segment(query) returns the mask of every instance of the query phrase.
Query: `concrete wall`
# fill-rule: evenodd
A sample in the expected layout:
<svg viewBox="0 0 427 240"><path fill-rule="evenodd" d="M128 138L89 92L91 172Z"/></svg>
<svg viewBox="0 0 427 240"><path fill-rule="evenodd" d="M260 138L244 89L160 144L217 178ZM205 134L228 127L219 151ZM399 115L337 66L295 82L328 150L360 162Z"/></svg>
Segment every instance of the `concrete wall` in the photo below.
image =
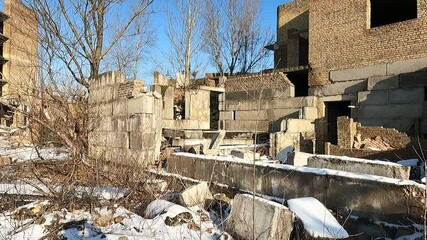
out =
<svg viewBox="0 0 427 240"><path fill-rule="evenodd" d="M162 99L157 97L160 94L146 93L140 93L130 96L125 89L129 89L131 84L135 86L132 90L142 85L136 81L124 81L125 76L118 72L107 72L90 81L89 110L89 119L91 126L89 136L89 152L90 156L96 159L103 159L122 164L136 164L142 166L147 166L154 163L159 157L160 151L162 112Z"/></svg>
<svg viewBox="0 0 427 240"><path fill-rule="evenodd" d="M235 76L228 79L225 84L225 93L219 95L220 124L220 128L229 131L264 131L274 132L281 131L280 127L283 120L291 118L296 119L300 118L311 119L317 118L316 97L294 97L294 86L284 74L280 72L275 73L255 74L251 75Z"/></svg>
<svg viewBox="0 0 427 240"><path fill-rule="evenodd" d="M190 178L219 183L247 191L251 191L255 188L256 193L288 199L311 196L316 198L330 209L345 209L350 210L352 215L374 219L393 221L397 221L409 218L417 222L421 222L424 204L423 191L423 185L407 180L397 180L381 177L354 177L351 173L339 172L332 170L279 165L255 164L256 172L255 187L253 180L253 163L234 162L221 157L211 158L201 156L182 154L175 154L168 159L167 172L176 173Z"/></svg>

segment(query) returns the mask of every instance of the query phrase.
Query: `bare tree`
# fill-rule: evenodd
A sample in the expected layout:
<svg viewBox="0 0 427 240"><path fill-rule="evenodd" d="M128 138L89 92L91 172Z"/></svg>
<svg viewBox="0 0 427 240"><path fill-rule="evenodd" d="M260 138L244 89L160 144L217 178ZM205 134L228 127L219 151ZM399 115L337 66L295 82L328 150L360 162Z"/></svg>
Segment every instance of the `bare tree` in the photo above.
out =
<svg viewBox="0 0 427 240"><path fill-rule="evenodd" d="M199 39L200 35L200 0L173 0L171 5L167 5L165 12L166 21L167 23L166 34L171 45L171 52L169 57L169 61L176 71L182 71L184 75L183 83L179 83L184 86L189 84L190 78L193 72L196 72L194 60L195 56L200 49L200 43Z"/></svg>
<svg viewBox="0 0 427 240"><path fill-rule="evenodd" d="M260 0L223 0L213 1L205 0L206 7L203 15L204 23L203 34L204 50L210 57L210 59L220 73L248 73L257 70L261 60L265 58L269 52L265 47L273 42L273 33L268 29L262 28L259 21L260 7Z"/></svg>
<svg viewBox="0 0 427 240"><path fill-rule="evenodd" d="M51 47L49 49L55 58L56 65L66 69L75 81L88 88L90 79L98 75L102 64L102 61L130 30L133 23L142 15L146 13L153 0L130 0L126 1L120 0L60 0L56 1L40 0L25 0L26 4L35 12L39 23L40 44ZM118 31L109 31L113 27Z"/></svg>

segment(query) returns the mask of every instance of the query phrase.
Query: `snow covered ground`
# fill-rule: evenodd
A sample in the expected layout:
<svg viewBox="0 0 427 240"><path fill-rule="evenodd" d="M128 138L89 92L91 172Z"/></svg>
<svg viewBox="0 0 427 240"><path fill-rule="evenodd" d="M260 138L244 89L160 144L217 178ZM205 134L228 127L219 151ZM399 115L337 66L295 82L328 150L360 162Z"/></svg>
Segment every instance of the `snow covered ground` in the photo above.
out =
<svg viewBox="0 0 427 240"><path fill-rule="evenodd" d="M21 162L32 160L39 160L41 159L37 153L36 149L31 146L27 146L15 147L10 144L5 137L0 137L0 156L6 156L11 157L12 161ZM66 149L60 148L40 148L38 150L41 157L46 160L66 160L68 157L68 153Z"/></svg>
<svg viewBox="0 0 427 240"><path fill-rule="evenodd" d="M86 239L94 240L99 239L157 239L161 240L184 239L231 239L228 235L224 236L206 216L208 216L206 212L198 207L186 208L175 204L157 203L157 207L163 209L152 219L147 219L129 211L121 206L113 209L101 208L96 208L93 214L83 210L70 212L65 209L53 210L47 200L43 202L34 202L16 209L13 211L0 214L0 238L22 240L38 239L52 232L52 236L61 239L75 240ZM174 218L179 220L174 222Z"/></svg>

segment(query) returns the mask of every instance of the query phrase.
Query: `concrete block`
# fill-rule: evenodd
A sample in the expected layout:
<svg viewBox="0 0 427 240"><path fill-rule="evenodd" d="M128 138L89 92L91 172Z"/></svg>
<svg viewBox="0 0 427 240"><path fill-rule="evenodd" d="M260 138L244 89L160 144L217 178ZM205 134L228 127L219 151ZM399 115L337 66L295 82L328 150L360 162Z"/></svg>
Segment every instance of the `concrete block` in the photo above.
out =
<svg viewBox="0 0 427 240"><path fill-rule="evenodd" d="M148 113L153 113L154 103L154 99L153 97L148 95L145 95L140 97L129 99L127 103L128 109L128 114L133 115L131 114Z"/></svg>
<svg viewBox="0 0 427 240"><path fill-rule="evenodd" d="M116 116L123 115L127 115L127 101L123 99L121 100L119 100L112 103L113 105L113 115Z"/></svg>
<svg viewBox="0 0 427 240"><path fill-rule="evenodd" d="M229 131L238 131L253 132L257 131L260 132L264 132L268 131L270 125L270 121L242 121L224 120L223 123L224 123L223 127L225 127L222 129Z"/></svg>
<svg viewBox="0 0 427 240"><path fill-rule="evenodd" d="M358 93L358 102L359 104L368 105L384 105L388 103L388 91L386 90L380 90L376 91L363 91Z"/></svg>
<svg viewBox="0 0 427 240"><path fill-rule="evenodd" d="M424 103L424 88L406 88L404 89L397 89L389 90L389 97L388 102L392 104L407 103Z"/></svg>
<svg viewBox="0 0 427 240"><path fill-rule="evenodd" d="M268 240L291 239L291 234L293 227L293 213L286 207L280 204L271 201L245 194L239 194L234 197L231 213L227 222L225 230L237 239L249 239ZM255 215L256 223L253 222L253 216Z"/></svg>
<svg viewBox="0 0 427 240"><path fill-rule="evenodd" d="M249 150L244 150L236 149L231 151L231 155L242 159L253 160L259 160L260 158L260 153L255 153Z"/></svg>
<svg viewBox="0 0 427 240"><path fill-rule="evenodd" d="M307 166L308 164L308 159L313 156L316 156L313 154L306 153L302 152L298 152L296 151L288 154L288 157L286 163L290 165L297 166Z"/></svg>
<svg viewBox="0 0 427 240"><path fill-rule="evenodd" d="M129 140L128 133L124 132L107 132L109 133L104 133L107 137L107 142L106 146L108 147L119 148L123 148L128 149L129 147Z"/></svg>
<svg viewBox="0 0 427 240"><path fill-rule="evenodd" d="M357 68L348 69L342 70L336 70L330 71L330 78L332 82L338 82L354 80L361 79L365 79L369 77L376 76L383 76L387 75L387 68L386 64L381 64L379 65L374 65Z"/></svg>
<svg viewBox="0 0 427 240"><path fill-rule="evenodd" d="M302 109L303 119L314 120L318 118L318 109L315 107L305 107Z"/></svg>
<svg viewBox="0 0 427 240"><path fill-rule="evenodd" d="M409 73L405 74L401 74L399 78L399 85L401 88L414 87L426 87L427 85L427 69L426 71Z"/></svg>
<svg viewBox="0 0 427 240"><path fill-rule="evenodd" d="M392 75L388 76L384 76L370 77L369 76L367 86L367 90L378 90L391 89L398 88L399 86L399 76L397 75Z"/></svg>
<svg viewBox="0 0 427 240"><path fill-rule="evenodd" d="M400 164L375 160L369 160L357 158L342 157L326 155L317 155L308 158L307 166L315 168L323 168L341 171L374 175L400 179L409 179L410 175L410 167L400 165Z"/></svg>
<svg viewBox="0 0 427 240"><path fill-rule="evenodd" d="M359 121L363 121L363 119L379 119L396 118L394 119L401 118L420 118L422 113L422 105L418 104L394 104L390 105L369 105L359 109L358 113L358 117Z"/></svg>
<svg viewBox="0 0 427 240"><path fill-rule="evenodd" d="M264 112L266 112L265 120L270 120L270 121L274 120L287 119L292 118L297 119L301 117L302 117L302 112L301 108L291 108L289 109L268 109ZM262 113L258 114L261 115L262 115ZM262 119L260 118L260 120L264 120Z"/></svg>
<svg viewBox="0 0 427 240"><path fill-rule="evenodd" d="M92 118L108 117L113 115L113 104L111 103L101 103L103 104L98 104L90 106L89 107L89 116Z"/></svg>
<svg viewBox="0 0 427 240"><path fill-rule="evenodd" d="M212 137L211 142L208 149L215 150L218 148L225 136L226 132L225 130L220 130L219 132Z"/></svg>
<svg viewBox="0 0 427 240"><path fill-rule="evenodd" d="M427 58L421 58L417 59L413 59L397 61L392 63L387 64L387 75L393 75L412 72L421 71L426 71L427 69Z"/></svg>
<svg viewBox="0 0 427 240"><path fill-rule="evenodd" d="M285 119L287 120L283 120L281 126L281 131L288 132L300 133L303 132L314 132L314 124L311 120L299 119Z"/></svg>
<svg viewBox="0 0 427 240"><path fill-rule="evenodd" d="M367 89L367 80L355 80L357 81L338 82L324 86L320 87L314 87L313 90L314 95L319 96L328 96L346 94L354 94Z"/></svg>
<svg viewBox="0 0 427 240"><path fill-rule="evenodd" d="M142 148L142 133L136 132L131 132L129 135L129 146L131 150L141 150Z"/></svg>
<svg viewBox="0 0 427 240"><path fill-rule="evenodd" d="M238 120L236 121L243 120L266 120L270 119L267 116L267 112L266 110L262 110L256 111L258 110L254 110L250 111L235 111L235 119L231 119L234 120ZM273 117L272 119L274 119Z"/></svg>
<svg viewBox="0 0 427 240"><path fill-rule="evenodd" d="M205 200L213 198L208 186L207 182L202 182L198 184L190 187L181 192L179 197L179 201L182 206L186 207L190 207L201 204L204 204Z"/></svg>
<svg viewBox="0 0 427 240"><path fill-rule="evenodd" d="M232 111L220 111L219 115L219 119L222 120L234 120L234 112Z"/></svg>

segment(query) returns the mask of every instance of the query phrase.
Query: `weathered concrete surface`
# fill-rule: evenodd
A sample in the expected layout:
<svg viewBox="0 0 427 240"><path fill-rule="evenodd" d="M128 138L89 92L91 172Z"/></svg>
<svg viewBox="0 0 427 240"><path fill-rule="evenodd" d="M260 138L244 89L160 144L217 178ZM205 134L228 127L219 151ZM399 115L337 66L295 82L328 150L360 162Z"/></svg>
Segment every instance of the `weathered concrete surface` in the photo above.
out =
<svg viewBox="0 0 427 240"><path fill-rule="evenodd" d="M302 152L295 151L297 152L293 152L288 155L287 164L295 166L307 166L309 158L314 156L316 155Z"/></svg>
<svg viewBox="0 0 427 240"><path fill-rule="evenodd" d="M208 186L207 182L202 182L198 184L190 187L181 192L179 197L179 201L181 205L186 207L190 207L201 204L205 204L204 203L206 199L211 199L213 198Z"/></svg>
<svg viewBox="0 0 427 240"><path fill-rule="evenodd" d="M352 80L359 79L365 79L372 76L382 76L387 75L387 69L386 64L383 64L379 65L374 65L357 68L348 69L342 70L335 70L330 72L330 79L334 82L339 82Z"/></svg>
<svg viewBox="0 0 427 240"><path fill-rule="evenodd" d="M400 165L400 164L381 161L377 161L364 159L334 156L319 155L309 157L307 163L307 167L320 168L324 168L342 171L368 174L400 179L409 179L410 175L410 167Z"/></svg>
<svg viewBox="0 0 427 240"><path fill-rule="evenodd" d="M281 131L288 132L300 133L303 132L314 132L314 124L311 120L299 119L286 119L281 122Z"/></svg>
<svg viewBox="0 0 427 240"><path fill-rule="evenodd" d="M226 231L238 239L242 238L245 239L274 240L281 240L290 239L293 228L293 213L286 207L277 203L260 198L245 194L237 194L233 201L232 210L228 220L226 223ZM253 220L254 214L256 219L255 226Z"/></svg>
<svg viewBox="0 0 427 240"><path fill-rule="evenodd" d="M325 203L328 209L350 209L355 216L394 222L403 219L409 218L417 222L422 222L424 203L424 186L408 180L401 180L370 175L357 174L326 169L318 169L303 167L296 167L288 165L277 165L255 162L256 178L254 183L253 176L253 163L235 162L231 159L222 157L200 156L188 154L174 154L168 160L167 171L191 178L219 183L247 191L255 190L259 194L261 194L289 199L309 196L317 198L320 202Z"/></svg>

